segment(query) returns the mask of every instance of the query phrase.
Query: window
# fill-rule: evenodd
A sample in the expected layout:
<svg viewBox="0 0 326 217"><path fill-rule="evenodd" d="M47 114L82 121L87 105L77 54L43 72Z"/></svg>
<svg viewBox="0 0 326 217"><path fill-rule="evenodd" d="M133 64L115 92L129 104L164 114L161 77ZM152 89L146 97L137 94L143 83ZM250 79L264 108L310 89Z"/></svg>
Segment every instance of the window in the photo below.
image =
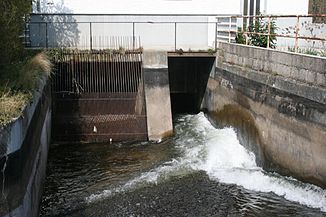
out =
<svg viewBox="0 0 326 217"><path fill-rule="evenodd" d="M243 0L243 15L259 15L260 13L260 0ZM247 25L248 27L247 19L245 19L243 24L245 28ZM253 22L253 18L249 18L249 24L252 24Z"/></svg>

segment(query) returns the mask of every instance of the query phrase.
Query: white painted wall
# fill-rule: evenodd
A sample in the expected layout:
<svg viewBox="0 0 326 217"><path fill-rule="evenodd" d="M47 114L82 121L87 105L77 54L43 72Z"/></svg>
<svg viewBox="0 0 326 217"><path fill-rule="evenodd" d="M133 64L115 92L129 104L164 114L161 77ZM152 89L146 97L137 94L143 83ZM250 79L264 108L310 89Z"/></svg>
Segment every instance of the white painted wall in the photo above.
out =
<svg viewBox="0 0 326 217"><path fill-rule="evenodd" d="M241 11L240 7L241 3L241 0L227 0L229 1L221 0L95 0L40 0L41 8L41 13L84 13L91 14L95 13L110 14L239 14ZM37 12L35 6L33 12Z"/></svg>
<svg viewBox="0 0 326 217"><path fill-rule="evenodd" d="M61 13L84 14L217 14L221 15L238 14L242 14L243 0L137 0L39 0L41 7L40 13ZM215 24L178 24L177 29L177 48L188 49L205 49L214 47L215 35ZM174 48L174 24L135 24L135 35L141 37L143 47L149 49L161 49L170 50ZM147 16L143 17L127 16L101 16L95 17L72 16L63 18L69 21L85 22L104 21L118 21L139 22L155 21L182 22L187 21L212 22L216 21L215 17L163 17ZM89 45L89 24L72 24L74 27L69 36L70 40L62 37L64 28L60 28L58 24L56 28L50 26L48 30L49 45L56 46L57 41L62 42L61 47L68 43L73 46L87 48ZM309 0L261 0L261 12L265 14L281 15L308 14L308 8ZM99 37L122 36L132 36L132 24L93 24L93 37L95 41ZM300 34L306 36L311 36L326 37L326 25L318 24L312 24L312 18L307 18L300 21ZM34 45L44 46L44 26L40 26L34 25L31 32ZM277 33L286 33L288 27L294 27L296 23L296 18L280 18L275 21L279 28ZM284 49L294 46L294 39L290 39L278 38L277 43L278 47ZM326 47L322 43L299 40L299 47ZM311 26L315 29L311 32L307 26ZM34 1L34 12L36 12L36 4ZM71 29L69 25L65 25L66 29ZM57 40L59 36L61 39Z"/></svg>
<svg viewBox="0 0 326 217"><path fill-rule="evenodd" d="M261 0L261 10L264 14L283 15L306 14L308 14L308 8L309 0ZM264 8L266 11L264 13Z"/></svg>

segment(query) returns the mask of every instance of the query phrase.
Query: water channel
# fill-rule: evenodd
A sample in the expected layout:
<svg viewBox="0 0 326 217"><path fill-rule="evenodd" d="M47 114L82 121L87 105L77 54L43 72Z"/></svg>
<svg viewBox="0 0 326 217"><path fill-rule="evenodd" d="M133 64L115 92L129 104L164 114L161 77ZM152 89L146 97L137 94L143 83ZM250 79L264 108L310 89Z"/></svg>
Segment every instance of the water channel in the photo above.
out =
<svg viewBox="0 0 326 217"><path fill-rule="evenodd" d="M40 213L44 216L326 216L326 191L316 186L301 182L291 177L285 177L275 173L270 173L257 166L254 154L240 145L235 132L232 128L215 129L202 112L196 115L181 115L175 118L175 137L161 143L142 142L136 143L87 144L52 145L49 152L47 175Z"/></svg>

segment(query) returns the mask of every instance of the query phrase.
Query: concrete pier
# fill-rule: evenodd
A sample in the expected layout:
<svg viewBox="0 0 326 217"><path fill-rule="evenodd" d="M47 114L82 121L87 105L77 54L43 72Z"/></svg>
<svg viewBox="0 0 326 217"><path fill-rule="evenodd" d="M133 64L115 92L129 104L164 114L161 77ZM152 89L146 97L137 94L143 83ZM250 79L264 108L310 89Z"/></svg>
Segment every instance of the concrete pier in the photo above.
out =
<svg viewBox="0 0 326 217"><path fill-rule="evenodd" d="M171 107L170 92L168 70L167 52L155 51L144 51L143 62L143 73L144 77L145 97L147 117L147 122L148 136L149 140L158 141L170 136L173 134L172 116Z"/></svg>

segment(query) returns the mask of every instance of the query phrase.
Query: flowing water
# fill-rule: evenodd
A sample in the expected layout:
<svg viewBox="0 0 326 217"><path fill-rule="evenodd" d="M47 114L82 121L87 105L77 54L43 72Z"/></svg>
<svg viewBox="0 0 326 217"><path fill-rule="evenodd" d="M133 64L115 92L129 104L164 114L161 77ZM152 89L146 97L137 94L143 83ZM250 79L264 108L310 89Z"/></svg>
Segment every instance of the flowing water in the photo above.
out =
<svg viewBox="0 0 326 217"><path fill-rule="evenodd" d="M326 216L326 191L316 186L301 182L293 178L282 176L276 173L269 173L257 166L254 155L239 144L235 131L231 128L215 129L201 112L200 114L179 116L175 121L175 137L159 144L147 142L140 143L86 144L54 145L50 148L47 175L41 209L41 216L265 216Z"/></svg>

